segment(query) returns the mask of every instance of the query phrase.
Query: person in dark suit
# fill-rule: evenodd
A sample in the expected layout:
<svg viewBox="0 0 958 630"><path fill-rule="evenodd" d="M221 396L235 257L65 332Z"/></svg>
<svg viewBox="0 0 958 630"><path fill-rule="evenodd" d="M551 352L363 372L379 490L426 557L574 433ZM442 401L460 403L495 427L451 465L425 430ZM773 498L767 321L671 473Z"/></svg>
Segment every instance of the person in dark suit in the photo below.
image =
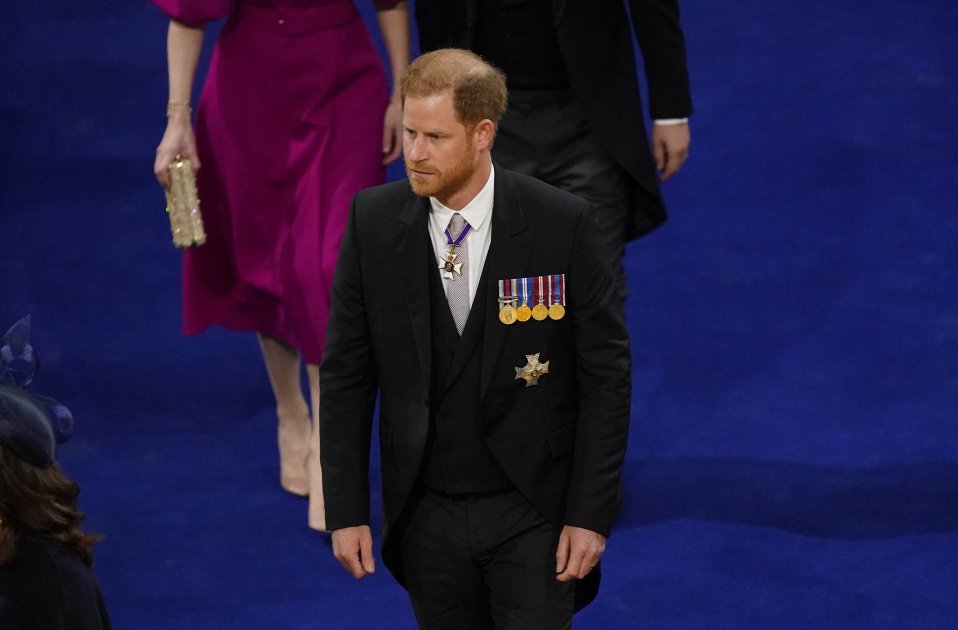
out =
<svg viewBox="0 0 958 630"><path fill-rule="evenodd" d="M358 579L375 570L370 523L369 451L377 393L384 515L382 559L408 593L421 628L567 628L573 613L593 599L599 584L599 562L615 516L630 413L631 373L629 340L611 269L602 261L588 202L537 180L493 165L490 153L507 96L503 74L469 51L440 49L417 59L402 77L404 151L408 179L363 191L354 198L335 277L326 346L321 366L322 464L328 523L335 557Z"/></svg>
<svg viewBox="0 0 958 630"><path fill-rule="evenodd" d="M624 273L621 267L626 242L654 230L667 218L656 172L666 181L680 169L688 154L690 139L688 120L692 110L684 40L677 0L628 0L628 14L622 0L416 0L416 14L422 51L451 47L471 49L507 73L510 96L509 108L502 120L493 154L496 164L537 177L591 201L595 209L603 251L615 269L624 294ZM645 130L636 73L633 33L641 49L653 123L650 143Z"/></svg>

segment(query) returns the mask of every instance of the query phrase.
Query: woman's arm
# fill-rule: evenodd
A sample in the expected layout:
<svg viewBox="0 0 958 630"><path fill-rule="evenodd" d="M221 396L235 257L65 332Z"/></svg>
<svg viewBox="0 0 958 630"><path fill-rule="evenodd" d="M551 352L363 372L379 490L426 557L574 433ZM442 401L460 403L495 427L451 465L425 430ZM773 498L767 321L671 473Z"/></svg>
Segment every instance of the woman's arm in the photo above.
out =
<svg viewBox="0 0 958 630"><path fill-rule="evenodd" d="M204 32L203 25L191 26L171 19L168 32L167 45L169 91L169 100L167 109L168 121L164 135L156 151L154 173L164 189L170 185L168 166L178 155L192 161L194 168L199 169L200 163L196 151L195 141L191 121L191 110L190 101L195 74L202 47Z"/></svg>
<svg viewBox="0 0 958 630"><path fill-rule="evenodd" d="M408 10L406 1L402 0L389 8L377 8L377 18L389 61L392 80L392 89L390 101L385 114L383 129L383 163L387 164L398 158L402 150L402 113L399 84L399 79L409 64L410 58L410 43Z"/></svg>

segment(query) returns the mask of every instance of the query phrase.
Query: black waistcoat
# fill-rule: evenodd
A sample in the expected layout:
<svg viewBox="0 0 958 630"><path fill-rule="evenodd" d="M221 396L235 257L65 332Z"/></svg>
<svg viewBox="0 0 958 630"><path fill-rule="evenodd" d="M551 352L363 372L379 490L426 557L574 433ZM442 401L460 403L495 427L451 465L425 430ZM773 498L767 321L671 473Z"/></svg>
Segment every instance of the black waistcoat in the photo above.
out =
<svg viewBox="0 0 958 630"><path fill-rule="evenodd" d="M482 439L482 410L480 400L481 351L488 279L483 274L461 338L458 333L447 302L444 285L431 255L430 290L433 359L432 364L432 411L430 437L427 443L421 481L426 487L452 494L483 492L508 488L511 484Z"/></svg>

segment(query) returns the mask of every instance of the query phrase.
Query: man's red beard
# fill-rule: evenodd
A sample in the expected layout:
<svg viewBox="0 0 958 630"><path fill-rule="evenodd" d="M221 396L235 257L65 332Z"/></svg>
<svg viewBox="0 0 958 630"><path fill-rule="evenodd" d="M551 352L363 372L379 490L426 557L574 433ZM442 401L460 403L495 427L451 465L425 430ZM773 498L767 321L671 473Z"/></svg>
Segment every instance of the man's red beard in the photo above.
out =
<svg viewBox="0 0 958 630"><path fill-rule="evenodd" d="M426 197L446 198L463 188L475 172L476 168L472 152L468 150L460 160L453 165L451 169L444 171L440 171L424 162L414 162L406 161L405 166L410 185L415 194ZM414 173L416 171L428 173L429 177L417 178Z"/></svg>

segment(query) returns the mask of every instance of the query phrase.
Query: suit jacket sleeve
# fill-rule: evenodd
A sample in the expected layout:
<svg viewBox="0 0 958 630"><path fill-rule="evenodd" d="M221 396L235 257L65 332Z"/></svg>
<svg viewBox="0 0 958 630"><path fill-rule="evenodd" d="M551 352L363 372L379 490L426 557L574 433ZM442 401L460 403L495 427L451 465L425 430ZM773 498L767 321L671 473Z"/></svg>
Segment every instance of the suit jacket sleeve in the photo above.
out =
<svg viewBox="0 0 958 630"><path fill-rule="evenodd" d="M619 485L627 445L631 403L631 352L622 303L607 264L600 257L590 212L580 217L567 286L567 302L576 346L579 401L573 469L567 500L565 523L609 535L618 507Z"/></svg>
<svg viewBox="0 0 958 630"><path fill-rule="evenodd" d="M377 386L377 377L366 313L357 210L359 195L353 201L349 220L343 237L334 281L324 354L320 369L321 391L320 405L321 457L327 526L330 530L370 523L369 457L372 422Z"/></svg>
<svg viewBox="0 0 958 630"><path fill-rule="evenodd" d="M684 37L680 22L678 0L630 0L631 15L636 36L642 54L648 86L650 114L653 119L684 118L691 114L692 108Z"/></svg>

